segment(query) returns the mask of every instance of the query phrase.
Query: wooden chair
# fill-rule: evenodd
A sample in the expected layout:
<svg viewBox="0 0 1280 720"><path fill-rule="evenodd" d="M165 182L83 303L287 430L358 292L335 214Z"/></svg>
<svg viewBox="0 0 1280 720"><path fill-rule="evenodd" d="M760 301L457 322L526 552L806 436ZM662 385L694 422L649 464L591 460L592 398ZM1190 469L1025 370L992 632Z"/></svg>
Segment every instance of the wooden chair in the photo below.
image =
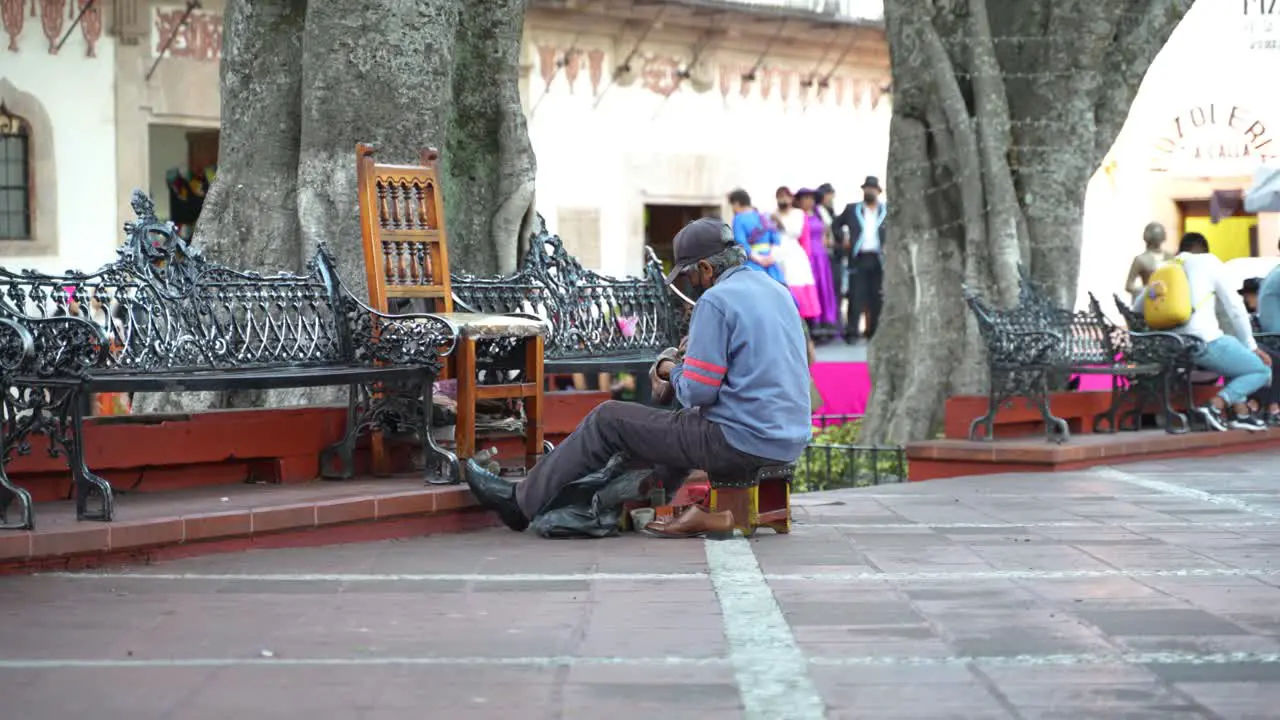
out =
<svg viewBox="0 0 1280 720"><path fill-rule="evenodd" d="M443 197L436 166L440 154L432 148L422 152L419 167L375 163L375 147L365 144L356 145L359 213L371 305L382 312L391 312L391 304L420 306L421 311L444 315L461 330L457 349L447 360L443 376L457 379L456 453L463 462L476 454L476 401L488 399L522 399L526 417L525 449L527 466L531 468L543 452L543 352L547 323L536 316L455 313L451 287ZM477 342L507 338L523 345L518 383L478 385ZM380 435L373 436L374 473L385 471L385 446Z"/></svg>

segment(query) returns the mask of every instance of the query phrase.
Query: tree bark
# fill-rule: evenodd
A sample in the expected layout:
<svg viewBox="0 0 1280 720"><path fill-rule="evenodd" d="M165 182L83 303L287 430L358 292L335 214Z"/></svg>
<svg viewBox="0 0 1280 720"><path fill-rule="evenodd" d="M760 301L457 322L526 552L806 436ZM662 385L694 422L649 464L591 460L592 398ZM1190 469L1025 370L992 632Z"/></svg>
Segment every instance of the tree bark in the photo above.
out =
<svg viewBox="0 0 1280 720"><path fill-rule="evenodd" d="M425 147L441 148L450 264L456 270L484 273L514 270L520 233L532 217L535 164L518 92L519 56L527 0L378 0L228 0L224 21L224 55L221 77L222 123L218 175L203 208L194 240L208 259L241 269L263 272L301 271L321 242L335 255L342 280L359 296L368 297L357 206L354 148L357 142L373 142L386 162L413 163ZM336 389L268 393L192 393L142 397L134 404L140 412L327 402L337 399Z"/></svg>
<svg viewBox="0 0 1280 720"><path fill-rule="evenodd" d="M899 444L935 435L947 396L986 391L984 344L962 298L963 285L1004 306L1017 300L1019 263L1059 304L1074 306L1079 267L1083 207L1087 184L1119 133L1145 72L1193 0L886 0L885 11L892 66L894 101L888 169L890 242L885 254L884 313L869 355L873 385L864 432L870 442Z"/></svg>

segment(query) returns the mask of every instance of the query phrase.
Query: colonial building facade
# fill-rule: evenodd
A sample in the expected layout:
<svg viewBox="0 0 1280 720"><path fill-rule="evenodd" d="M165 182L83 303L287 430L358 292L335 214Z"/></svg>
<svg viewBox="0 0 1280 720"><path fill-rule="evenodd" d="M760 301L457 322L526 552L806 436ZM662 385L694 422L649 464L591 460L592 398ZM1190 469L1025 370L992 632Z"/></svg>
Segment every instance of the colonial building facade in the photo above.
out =
<svg viewBox="0 0 1280 720"><path fill-rule="evenodd" d="M887 51L874 2L806 0L697 1L654 3L608 0L534 3L526 22L522 92L539 167L538 208L587 265L618 274L638 270L646 240L662 245L687 218L726 212L725 194L744 186L763 209L771 206L775 187L833 183L842 196L852 199L864 175L884 175L889 112ZM130 189L147 188L163 214L181 223L216 165L223 0L187 4L177 0L0 0L8 42L0 57L0 262L10 267L85 268L110 260L129 212Z"/></svg>
<svg viewBox="0 0 1280 720"><path fill-rule="evenodd" d="M890 113L888 51L875 8L822 2L684 3L580 2L574 11L535 1L527 19L525 45L529 65L523 95L538 166L537 206L584 262L612 273L635 272L647 242L666 254L672 235L688 220L708 214L728 215L727 192L742 186L762 210L773 208L775 188L834 184L838 196L852 201L866 175L884 176ZM804 11L826 5L828 14Z"/></svg>
<svg viewBox="0 0 1280 720"><path fill-rule="evenodd" d="M1146 222L1163 223L1170 239L1166 249L1175 250L1178 235L1186 231L1204 232L1213 251L1224 259L1277 256L1280 237L1280 214L1245 214L1238 196L1251 184L1253 172L1280 156L1280 96L1262 89L1258 79L1280 74L1280 4L1266 0L1197 0L1149 69L1118 140L1088 189L1086 215L1080 298L1086 289L1105 299L1121 289L1132 257L1143 250L1141 235ZM1265 269L1268 261L1243 264Z"/></svg>

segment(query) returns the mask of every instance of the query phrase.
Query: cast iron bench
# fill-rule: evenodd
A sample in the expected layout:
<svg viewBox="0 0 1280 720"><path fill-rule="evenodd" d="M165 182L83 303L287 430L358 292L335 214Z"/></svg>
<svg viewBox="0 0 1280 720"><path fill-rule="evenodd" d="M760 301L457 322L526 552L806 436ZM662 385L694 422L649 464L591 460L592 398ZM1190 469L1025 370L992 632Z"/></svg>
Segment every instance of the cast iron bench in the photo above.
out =
<svg viewBox="0 0 1280 720"><path fill-rule="evenodd" d="M374 311L342 285L329 252L321 245L304 275L240 272L208 261L181 239L172 223L158 221L149 197L135 190L131 202L138 219L125 226L127 237L116 261L90 274L71 270L61 275L0 270L0 314L25 327L34 339L32 357L17 372L0 374L4 386L4 459L29 452L29 434L46 434L53 454L65 453L74 479L77 518L111 521L114 499L109 482L90 471L84 454L83 427L87 397L92 393L257 390L347 385L350 392L346 436L325 452L323 465L336 458L341 466L336 476L350 477L355 443L359 433L375 425L415 431L421 439L427 468L433 458L456 472L457 459L434 444L430 431L432 385L440 369L439 354L452 351L458 333L450 322L432 314L392 315ZM31 498L10 482L0 467L0 506L6 510L16 500L22 507L23 527L32 528ZM0 333L6 361L15 341Z"/></svg>
<svg viewBox="0 0 1280 720"><path fill-rule="evenodd" d="M537 315L548 320L552 328L544 341L545 373L631 372L636 375L638 401L648 402L651 394L647 373L657 354L667 347L678 346L682 319L675 295L667 290L661 265L651 249L646 247L646 262L643 276L617 279L588 270L565 250L559 237L548 232L542 216L538 216L538 228L517 272L510 276L480 277L455 273L451 282L455 305L462 311L500 315L519 313Z"/></svg>
<svg viewBox="0 0 1280 720"><path fill-rule="evenodd" d="M1204 343L1198 338L1184 334L1170 333L1180 338L1184 346L1183 351L1178 358L1177 376L1174 384L1184 395L1188 409L1195 406L1194 386L1217 382L1219 376L1213 372L1199 369L1196 365L1194 359L1204 349ZM1116 306L1130 329L1137 331L1149 331L1145 318L1130 305L1126 303L1118 296L1113 296ZM1280 355L1280 333L1268 333L1258 332L1255 318L1253 337L1258 346L1274 355ZM1196 419L1197 424L1204 424ZM1193 418L1199 418L1193 414Z"/></svg>
<svg viewBox="0 0 1280 720"><path fill-rule="evenodd" d="M1112 403L1108 410L1093 417L1093 432L1114 432L1120 428L1121 409L1132 399L1138 407L1122 416L1133 421L1131 429L1138 429L1145 399L1154 395L1165 412L1170 432L1186 432L1186 417L1174 412L1167 401L1171 358L1182 346L1181 340L1171 333L1131 333L1108 320L1091 294L1089 310L1074 312L1054 305L1024 274L1021 279L1019 301L1015 307L1005 310L992 308L966 286L964 294L985 341L990 379L988 412L971 423L969 438L991 440L994 435L994 419L1002 404L1020 396L1040 410L1049 440L1063 443L1070 437L1068 422L1051 414L1049 391L1073 374L1104 374L1112 377Z"/></svg>

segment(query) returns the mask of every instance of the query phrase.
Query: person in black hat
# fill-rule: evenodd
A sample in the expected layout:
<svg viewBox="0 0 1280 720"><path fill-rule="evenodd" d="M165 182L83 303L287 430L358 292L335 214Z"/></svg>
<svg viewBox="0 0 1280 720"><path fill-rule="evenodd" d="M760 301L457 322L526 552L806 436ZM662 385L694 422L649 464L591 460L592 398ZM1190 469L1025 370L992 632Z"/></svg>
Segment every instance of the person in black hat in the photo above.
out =
<svg viewBox="0 0 1280 720"><path fill-rule="evenodd" d="M837 236L842 235L849 238L848 279L847 287L848 299L845 333L845 341L852 342L859 338L859 322L865 314L866 319L865 332L868 339L873 337L878 325L883 299L883 253L887 238L887 208L880 198L883 191L876 176L867 176L861 188L864 194L863 200L846 206L835 223Z"/></svg>
<svg viewBox="0 0 1280 720"><path fill-rule="evenodd" d="M762 466L791 463L799 457L811 436L807 345L799 315L790 291L767 275L745 267L745 255L729 227L718 219L704 218L689 224L674 236L674 268L666 279L668 285L683 279L696 299L684 351L670 347L659 356L651 374L671 385L682 409L673 411L633 403L608 401L595 408L562 444L536 464L522 483L513 484L468 461L467 483L482 505L496 511L507 526L522 532L564 486L604 467L615 454L624 453L634 465L659 468L657 473L672 496L693 469L714 473L750 472ZM670 522L652 523L645 532L662 537L690 537L726 527L725 513L710 514L695 508Z"/></svg>
<svg viewBox="0 0 1280 720"><path fill-rule="evenodd" d="M1248 403L1251 411L1269 426L1280 427L1280 356L1263 347L1272 360L1270 367L1272 379L1270 384L1251 395ZM1239 291L1252 323L1252 329L1255 334L1262 332L1259 320L1259 296L1263 282L1262 278L1256 277L1245 279Z"/></svg>
<svg viewBox="0 0 1280 720"><path fill-rule="evenodd" d="M1262 282L1262 278L1255 277L1244 280L1241 289L1238 291L1241 296L1246 308L1250 315L1253 324L1254 332L1260 332L1257 316L1258 310L1258 299Z"/></svg>

